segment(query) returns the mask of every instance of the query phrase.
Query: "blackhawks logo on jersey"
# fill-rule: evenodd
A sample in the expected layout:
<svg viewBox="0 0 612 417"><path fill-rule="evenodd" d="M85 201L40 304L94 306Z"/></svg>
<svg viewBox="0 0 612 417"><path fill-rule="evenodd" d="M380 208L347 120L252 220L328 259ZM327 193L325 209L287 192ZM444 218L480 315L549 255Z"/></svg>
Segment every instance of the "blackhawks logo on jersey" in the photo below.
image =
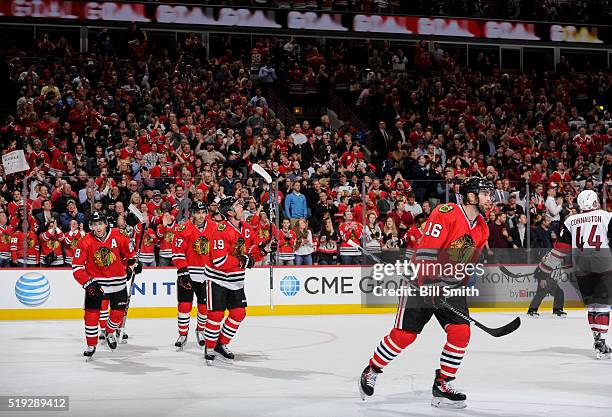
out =
<svg viewBox="0 0 612 417"><path fill-rule="evenodd" d="M72 240L70 246L71 249L76 249L79 241L79 239L76 239L76 238Z"/></svg>
<svg viewBox="0 0 612 417"><path fill-rule="evenodd" d="M97 266L102 267L108 267L116 260L116 256L109 248L105 247L100 247L94 254L94 260Z"/></svg>
<svg viewBox="0 0 612 417"><path fill-rule="evenodd" d="M232 256L237 256L241 255L245 253L245 239L241 236L237 241L233 249Z"/></svg>
<svg viewBox="0 0 612 417"><path fill-rule="evenodd" d="M463 263L467 262L472 258L474 251L475 243L472 237L468 234L464 234L464 235L450 243L449 250L449 259L455 262L459 263Z"/></svg>
<svg viewBox="0 0 612 417"><path fill-rule="evenodd" d="M153 236L149 234L145 235L143 244L146 246L151 246L153 243Z"/></svg>
<svg viewBox="0 0 612 417"><path fill-rule="evenodd" d="M201 255L205 255L209 253L210 247L208 239L202 236L201 236L194 242L193 247L193 249L196 254Z"/></svg>
<svg viewBox="0 0 612 417"><path fill-rule="evenodd" d="M269 229L261 227L258 231L258 237L262 239L266 239L266 241L269 237Z"/></svg>
<svg viewBox="0 0 612 417"><path fill-rule="evenodd" d="M217 230L220 231L222 231L226 229L226 225L222 223L221 222L218 226Z"/></svg>
<svg viewBox="0 0 612 417"><path fill-rule="evenodd" d="M36 244L36 243L35 239L31 238L28 238L27 241L28 248L32 249L35 248Z"/></svg>
<svg viewBox="0 0 612 417"><path fill-rule="evenodd" d="M453 206L449 205L450 204L445 204L439 208L439 212L443 213L447 213L453 210Z"/></svg>
<svg viewBox="0 0 612 417"><path fill-rule="evenodd" d="M10 234L4 233L0 236L0 241L1 243L6 244L10 243Z"/></svg>
<svg viewBox="0 0 612 417"><path fill-rule="evenodd" d="M119 232L125 236L128 236L129 238L129 232L127 228L122 228L118 230L121 231Z"/></svg>
<svg viewBox="0 0 612 417"><path fill-rule="evenodd" d="M172 242L174 237L174 233L169 231L164 234L164 241L167 242Z"/></svg>
<svg viewBox="0 0 612 417"><path fill-rule="evenodd" d="M176 231L181 232L184 230L185 230L186 226L185 224L181 225L176 228Z"/></svg>
<svg viewBox="0 0 612 417"><path fill-rule="evenodd" d="M47 248L54 250L55 249L58 247L59 247L59 241L54 239L47 241Z"/></svg>

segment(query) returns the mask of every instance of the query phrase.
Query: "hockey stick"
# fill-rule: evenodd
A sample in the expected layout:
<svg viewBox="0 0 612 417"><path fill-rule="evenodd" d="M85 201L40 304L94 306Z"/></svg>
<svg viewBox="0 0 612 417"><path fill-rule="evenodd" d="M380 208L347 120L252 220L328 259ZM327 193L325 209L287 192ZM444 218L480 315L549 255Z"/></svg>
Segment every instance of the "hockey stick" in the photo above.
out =
<svg viewBox="0 0 612 417"><path fill-rule="evenodd" d="M270 175L263 167L256 163L255 162L252 166L253 171L262 177L267 184L271 184L272 182L272 178Z"/></svg>
<svg viewBox="0 0 612 417"><path fill-rule="evenodd" d="M123 335L126 321L130 304L131 298L135 283L135 278L136 274L130 270L128 274L128 282L130 282L127 297L126 305L124 314L121 325L117 330L117 339L119 343L123 343ZM141 227L139 246L138 246L136 259L139 260L145 232L146 224L147 220L143 213L139 210L132 204L128 205L128 209L138 220Z"/></svg>
<svg viewBox="0 0 612 417"><path fill-rule="evenodd" d="M273 202L273 194L272 179L269 173L262 167L256 163L252 165L253 171L262 177L269 186L269 233L270 239L272 239L273 231L272 218L273 210L272 206ZM270 309L273 310L274 308L273 293L274 281L273 276L273 272L274 254L270 253L269 279L270 291Z"/></svg>
<svg viewBox="0 0 612 417"><path fill-rule="evenodd" d="M534 272L526 273L514 273L509 270L503 265L499 265L499 268L502 273L512 278L522 278L532 276L534 275Z"/></svg>
<svg viewBox="0 0 612 417"><path fill-rule="evenodd" d="M521 321L519 317L516 318L511 322L499 328L491 328L486 326L453 306L444 299L440 299L440 307L448 309L448 310L494 337L500 337L512 333L520 327ZM381 258L368 252L364 248L349 240L348 243L353 247L361 251L366 256L370 256L376 263L384 263ZM412 288L418 289L418 286L412 282L413 278L405 275L401 274L407 281L408 285Z"/></svg>

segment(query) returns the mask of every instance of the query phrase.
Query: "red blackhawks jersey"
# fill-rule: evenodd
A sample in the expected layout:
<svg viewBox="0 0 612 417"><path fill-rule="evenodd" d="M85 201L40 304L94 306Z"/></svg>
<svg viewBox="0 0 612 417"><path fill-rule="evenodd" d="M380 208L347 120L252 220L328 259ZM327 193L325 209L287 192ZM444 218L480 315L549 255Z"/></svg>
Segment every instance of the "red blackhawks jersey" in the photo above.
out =
<svg viewBox="0 0 612 417"><path fill-rule="evenodd" d="M18 262L22 264L35 265L39 263L39 252L40 248L37 235L32 231L28 231L27 236L20 230L12 234L10 248L13 262ZM27 239L26 248L26 259L24 263L23 255L24 239Z"/></svg>
<svg viewBox="0 0 612 417"><path fill-rule="evenodd" d="M142 228L142 226L139 222L134 228L135 247L138 248L140 247L140 254L139 261L149 264L155 260L155 255L154 251L157 240L156 232L150 227L146 230L144 235L143 240L142 246L140 246L140 239Z"/></svg>
<svg viewBox="0 0 612 417"><path fill-rule="evenodd" d="M423 237L417 248L414 256L417 266L421 263L419 271L419 282L422 283L427 280L434 280L444 277L451 275L451 280L468 282L469 276L459 280L455 278L455 274L446 270L448 265L464 264L472 262L477 259L481 250L487 242L489 235L489 228L484 218L479 214L474 221L470 221L463 207L457 204L450 203L437 206L432 212L425 224L423 230Z"/></svg>
<svg viewBox="0 0 612 417"><path fill-rule="evenodd" d="M350 240L358 245L361 245L361 240L363 233L363 226L354 221L350 223L346 222L341 223L338 229L339 235L341 239L340 250L340 255L349 256L353 256L360 255L360 251L356 248L348 243Z"/></svg>
<svg viewBox="0 0 612 417"><path fill-rule="evenodd" d="M294 260L295 256L294 252L294 248L296 243L296 235L294 231L290 229L288 230L281 229L280 233L278 233L278 259L282 261L289 261Z"/></svg>
<svg viewBox="0 0 612 417"><path fill-rule="evenodd" d="M173 242L176 226L174 222L171 224L164 227L163 223L158 225L157 230L157 236L159 240L159 256L165 258L172 258Z"/></svg>
<svg viewBox="0 0 612 417"><path fill-rule="evenodd" d="M0 260L4 260L11 259L11 248L10 250L11 242L11 235L13 230L11 226L7 224L8 225L0 225Z"/></svg>
<svg viewBox="0 0 612 417"><path fill-rule="evenodd" d="M41 256L44 257L48 255L53 252L57 257L53 264L54 265L59 265L63 264L62 251L62 245L65 240L64 233L58 230L56 233L52 234L48 231L43 232L40 236Z"/></svg>
<svg viewBox="0 0 612 417"><path fill-rule="evenodd" d="M174 265L178 268L188 267L191 279L196 282L204 282L205 278L204 268L211 264L210 254L211 252L211 242L215 239L218 226L214 221L206 220L202 228L198 228L191 220L176 228L173 244L173 250L172 257Z"/></svg>
<svg viewBox="0 0 612 417"><path fill-rule="evenodd" d="M80 240L85 236L85 232L78 230L73 230L68 232L64 234L64 244L65 262L70 265L72 265L73 257L74 257L74 253Z"/></svg>
<svg viewBox="0 0 612 417"><path fill-rule="evenodd" d="M136 255L130 243L130 238L124 235L117 228L111 228L105 237L101 239L90 233L80 240L75 251L72 266L73 274L78 283L83 285L91 279L99 283L106 294L120 291L126 288L127 277L126 270L126 260L134 259Z"/></svg>
<svg viewBox="0 0 612 417"><path fill-rule="evenodd" d="M257 261L261 261L264 257L257 245L257 238L253 230L247 223L241 220L237 228L231 222L226 220L217 225L211 250L211 265L205 267L205 272L206 278L217 284L229 289L239 289L244 287L245 270L240 265L239 255L250 254Z"/></svg>

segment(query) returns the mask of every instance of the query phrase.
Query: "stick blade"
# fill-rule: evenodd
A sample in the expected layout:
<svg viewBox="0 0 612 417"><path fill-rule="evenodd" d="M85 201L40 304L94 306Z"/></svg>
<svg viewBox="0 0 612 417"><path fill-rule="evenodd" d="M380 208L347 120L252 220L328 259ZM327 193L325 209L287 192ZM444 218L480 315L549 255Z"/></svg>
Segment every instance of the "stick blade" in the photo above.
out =
<svg viewBox="0 0 612 417"><path fill-rule="evenodd" d="M269 173L260 165L256 163L252 165L253 172L254 171L255 172L263 178L266 183L270 184L272 183L272 179Z"/></svg>
<svg viewBox="0 0 612 417"><path fill-rule="evenodd" d="M361 251L362 249L360 245L359 245L355 242L349 239L347 242L351 247L358 249Z"/></svg>
<svg viewBox="0 0 612 417"><path fill-rule="evenodd" d="M128 207L128 210L137 217L140 223L146 223L146 218L144 215L137 207L132 204L131 203Z"/></svg>
<svg viewBox="0 0 612 417"><path fill-rule="evenodd" d="M494 337L501 337L509 334L517 330L521 326L521 321L519 317L516 317L513 321L509 323L504 326L494 329L485 327L481 327L482 329Z"/></svg>

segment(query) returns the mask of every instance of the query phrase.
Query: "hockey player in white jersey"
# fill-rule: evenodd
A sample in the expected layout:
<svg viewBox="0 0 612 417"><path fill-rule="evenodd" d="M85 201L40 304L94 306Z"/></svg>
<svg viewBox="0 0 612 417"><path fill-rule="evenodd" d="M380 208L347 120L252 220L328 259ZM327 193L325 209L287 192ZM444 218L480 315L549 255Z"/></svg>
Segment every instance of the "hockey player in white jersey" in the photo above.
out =
<svg viewBox="0 0 612 417"><path fill-rule="evenodd" d="M577 285L588 312L588 321L594 337L594 348L598 359L609 359L612 353L612 349L606 344L605 338L608 330L612 300L612 254L609 243L612 239L612 214L601 209L597 193L591 190L584 190L578 195L577 202L581 212L568 217L562 225L559 239L552 250L543 260L535 271L535 276L538 280L543 279L563 263L563 259L571 254L571 260Z"/></svg>

